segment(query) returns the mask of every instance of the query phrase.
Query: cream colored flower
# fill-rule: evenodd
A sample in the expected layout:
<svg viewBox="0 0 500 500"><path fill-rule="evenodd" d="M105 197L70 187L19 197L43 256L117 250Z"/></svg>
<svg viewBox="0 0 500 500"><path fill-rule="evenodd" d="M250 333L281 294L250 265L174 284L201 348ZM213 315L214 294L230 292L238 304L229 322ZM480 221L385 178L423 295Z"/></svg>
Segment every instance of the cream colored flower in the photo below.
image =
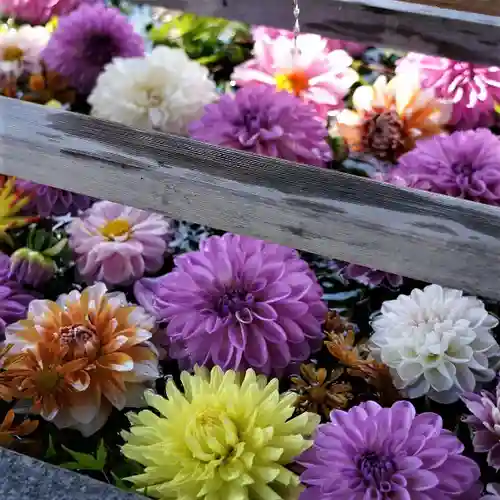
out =
<svg viewBox="0 0 500 500"><path fill-rule="evenodd" d="M105 68L104 72L99 77L97 83L88 100L92 108L92 116L112 120L126 125L144 129L154 129L177 134L186 134L188 125L202 116L205 105L214 101L217 97L215 83L210 79L208 69L189 58L183 50L160 46L142 58L117 58Z"/></svg>

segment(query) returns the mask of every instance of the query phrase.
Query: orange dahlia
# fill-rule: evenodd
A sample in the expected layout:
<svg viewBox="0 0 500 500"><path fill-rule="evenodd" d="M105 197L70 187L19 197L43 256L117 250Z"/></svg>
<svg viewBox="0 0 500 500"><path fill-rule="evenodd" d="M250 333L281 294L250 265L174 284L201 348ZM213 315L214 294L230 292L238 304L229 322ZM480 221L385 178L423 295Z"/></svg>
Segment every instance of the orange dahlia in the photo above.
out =
<svg viewBox="0 0 500 500"><path fill-rule="evenodd" d="M68 295L61 295L56 302L45 300L31 301L27 318L9 326L6 332L6 342L13 344L13 353L28 353L32 356L40 355L41 351L59 352L59 362L60 376L57 380L64 390L54 406L56 413L45 412L59 428L71 427L79 430L87 437L105 424L113 406L120 410L127 406L139 406L145 385L158 377L158 353L150 341L155 320L140 307L128 305L124 293L108 293L105 284L99 283L87 288L81 293L75 290ZM31 382L20 383L20 387L26 390L33 387Z"/></svg>
<svg viewBox="0 0 500 500"><path fill-rule="evenodd" d="M27 436L36 430L38 426L38 421L27 419L22 422L18 425L14 425L15 413L11 408L7 413L2 423L0 423L0 446L7 447L11 445L16 438Z"/></svg>
<svg viewBox="0 0 500 500"><path fill-rule="evenodd" d="M389 83L384 76L379 77L372 86L362 86L356 89L353 95L353 105L356 110L344 110L339 113L335 127L335 132L342 136L352 151L369 153L384 161L395 162L400 155L414 147L416 140L441 133L450 118L452 110L452 103L437 100L432 89L421 90L417 73L398 74Z"/></svg>

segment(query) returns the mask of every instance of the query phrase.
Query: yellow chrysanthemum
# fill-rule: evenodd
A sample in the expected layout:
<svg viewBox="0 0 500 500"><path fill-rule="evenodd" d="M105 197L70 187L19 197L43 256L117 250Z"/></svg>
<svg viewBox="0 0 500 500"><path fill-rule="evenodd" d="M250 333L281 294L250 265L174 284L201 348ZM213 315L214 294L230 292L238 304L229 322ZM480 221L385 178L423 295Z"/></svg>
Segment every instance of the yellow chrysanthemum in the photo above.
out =
<svg viewBox="0 0 500 500"><path fill-rule="evenodd" d="M22 208L26 206L29 201L29 197L24 195L16 187L14 177L10 177L0 176L0 239L12 243L11 237L7 234L7 230L21 227L30 223L37 219L37 217L29 216L24 216L18 215Z"/></svg>
<svg viewBox="0 0 500 500"><path fill-rule="evenodd" d="M269 381L263 376L257 376L252 369L241 375L230 370L225 373L217 366L211 370L196 367L194 376L184 371L181 376L184 394L170 380L167 385L168 399L148 392L145 400L162 415L160 417L148 409L129 416L132 426L130 432L124 432L123 436L127 442L123 447L124 455L146 466L145 473L129 478L140 490L155 498L183 500L280 500L290 498L299 485L299 478L286 467L303 451L310 447L311 443L308 439L320 421L318 416L307 412L292 419L296 397L292 394L281 395L278 390L278 379Z"/></svg>

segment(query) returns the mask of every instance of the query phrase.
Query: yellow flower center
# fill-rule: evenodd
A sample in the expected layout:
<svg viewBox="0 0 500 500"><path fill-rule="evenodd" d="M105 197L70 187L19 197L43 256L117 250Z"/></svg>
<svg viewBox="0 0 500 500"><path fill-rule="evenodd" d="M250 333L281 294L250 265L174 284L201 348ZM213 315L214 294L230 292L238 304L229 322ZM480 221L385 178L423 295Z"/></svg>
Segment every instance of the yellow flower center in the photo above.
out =
<svg viewBox="0 0 500 500"><path fill-rule="evenodd" d="M103 236L111 240L128 235L131 231L131 227L128 221L124 219L115 219L108 222L101 227L100 231Z"/></svg>
<svg viewBox="0 0 500 500"><path fill-rule="evenodd" d="M8 46L4 49L3 54L3 60L11 62L20 61L22 60L24 55L24 51L18 47L16 46Z"/></svg>
<svg viewBox="0 0 500 500"><path fill-rule="evenodd" d="M301 95L303 91L307 90L309 87L309 79L304 70L297 69L290 72L277 74L275 77L277 90L285 90L297 96Z"/></svg>

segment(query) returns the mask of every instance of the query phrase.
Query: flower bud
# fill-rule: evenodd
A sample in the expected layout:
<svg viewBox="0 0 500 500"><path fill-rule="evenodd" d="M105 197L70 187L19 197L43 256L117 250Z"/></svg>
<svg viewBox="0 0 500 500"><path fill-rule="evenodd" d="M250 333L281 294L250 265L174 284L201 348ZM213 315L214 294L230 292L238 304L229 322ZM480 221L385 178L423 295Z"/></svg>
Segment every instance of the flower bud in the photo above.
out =
<svg viewBox="0 0 500 500"><path fill-rule="evenodd" d="M34 250L25 247L17 250L11 255L11 261L10 274L20 282L34 287L38 287L52 278L56 270L56 266L52 258Z"/></svg>

